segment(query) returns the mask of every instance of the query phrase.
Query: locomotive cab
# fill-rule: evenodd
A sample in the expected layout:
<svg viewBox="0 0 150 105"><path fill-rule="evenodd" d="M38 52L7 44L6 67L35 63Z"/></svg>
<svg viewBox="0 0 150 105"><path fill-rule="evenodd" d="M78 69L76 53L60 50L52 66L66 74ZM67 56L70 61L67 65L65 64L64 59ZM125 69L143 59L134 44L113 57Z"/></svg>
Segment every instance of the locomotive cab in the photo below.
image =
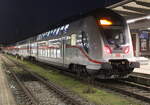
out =
<svg viewBox="0 0 150 105"><path fill-rule="evenodd" d="M100 59L103 59L104 63L101 64L101 68L100 72L102 72L102 74L106 74L105 76L107 76L113 78L122 77L126 77L127 75L128 74L132 72L134 68L138 68L139 66L139 64L136 60L133 54L133 49L131 37L128 25L126 23L125 19L119 15L117 14L113 14L112 16L106 15L101 16L97 17L97 24L100 30L101 35L103 40L102 47L102 58ZM106 78L108 77L104 77Z"/></svg>

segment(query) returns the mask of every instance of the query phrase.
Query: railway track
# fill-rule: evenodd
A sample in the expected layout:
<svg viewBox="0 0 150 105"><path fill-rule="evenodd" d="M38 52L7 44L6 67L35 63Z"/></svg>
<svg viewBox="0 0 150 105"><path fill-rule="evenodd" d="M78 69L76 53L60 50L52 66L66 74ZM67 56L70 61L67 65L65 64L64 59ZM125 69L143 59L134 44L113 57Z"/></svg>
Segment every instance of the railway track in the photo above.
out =
<svg viewBox="0 0 150 105"><path fill-rule="evenodd" d="M113 90L125 95L132 97L133 97L142 101L150 103L150 87L146 85L145 84L140 82L134 81L128 79L120 80L102 80L96 79L96 80L89 82L91 83L98 88L100 87L101 88L105 88ZM63 72L62 73L66 75L77 79L84 80L83 82L85 82L84 78L86 77L80 78L79 78L75 75L72 73L65 71ZM39 65L45 68L52 68L58 71L61 71L59 70L53 66L45 65L41 64ZM146 79L147 78L143 77L145 80L146 82ZM90 81L86 81L86 83L88 82ZM142 78L141 75L140 78Z"/></svg>
<svg viewBox="0 0 150 105"><path fill-rule="evenodd" d="M140 100L145 102L150 103L150 88L146 86L134 83L135 82L121 81L116 80L114 81L107 81L97 82L97 80L95 84L97 84L96 86L100 87L98 86L102 87L116 91L129 96L132 97L133 97Z"/></svg>
<svg viewBox="0 0 150 105"><path fill-rule="evenodd" d="M17 89L17 91L21 97L24 97L22 98L26 100L24 100L25 102L24 103L28 105L39 105L38 99L37 101L36 99L32 93L25 85L16 75L14 72L14 71L8 69L11 69L9 68L8 68L6 62L3 60L4 63L2 64L4 64L6 68L5 69L9 70L10 73L11 71L11 74L13 78L16 82L20 89L19 88L19 93Z"/></svg>
<svg viewBox="0 0 150 105"><path fill-rule="evenodd" d="M145 85L135 83L130 81L122 80L101 80L97 79L93 81L92 80L92 85L93 85L98 88L103 88L108 89L119 92L120 93L128 96L133 97L137 99L145 102L150 103L150 87ZM76 78L77 76L73 74L66 71L65 71L62 73L68 76L72 76L70 77ZM55 67L47 65L43 65L41 64L39 65L45 68L47 67L48 68L52 68L56 70L58 70ZM82 80L84 81L82 82L85 82L84 77L79 79ZM22 67L23 66L25 66L21 64L17 64ZM35 76L37 76L36 74ZM77 105L79 105L78 103ZM87 81L86 82L87 84Z"/></svg>
<svg viewBox="0 0 150 105"><path fill-rule="evenodd" d="M61 100L65 100L66 103L70 105L96 105L92 103L91 103L86 100L83 101L80 97L79 99L79 96L73 95L75 94L71 92L66 89L59 86L50 81L49 81L43 77L42 77L35 73L31 72L29 72L31 71L27 69L24 65L20 64L17 62L13 61L13 62L16 66L20 68L24 71L28 72L30 74L43 84L47 86L49 88L47 89L53 90L56 94L57 92L57 95L63 99Z"/></svg>
<svg viewBox="0 0 150 105"><path fill-rule="evenodd" d="M149 74L135 73L135 72L131 74L127 80L133 82L141 84L148 86L150 86L150 75Z"/></svg>
<svg viewBox="0 0 150 105"><path fill-rule="evenodd" d="M130 80L130 82L128 79L120 80L101 80L97 79L95 80L90 82L93 85L98 88L104 88L116 91L120 93L128 96L133 97L137 99L145 102L150 103L150 87L146 85L142 84L144 83L140 83L133 81ZM84 80L85 77L81 78L79 78L75 75L74 74L67 71L65 71L61 72L65 75L78 79L83 80L83 82L85 82L85 78ZM38 64L40 63L37 64L41 66L41 67L54 69L58 71L61 71L59 70L53 66L45 65L42 64L44 63L40 64L42 63ZM90 83L88 82L90 81L86 81L86 83Z"/></svg>

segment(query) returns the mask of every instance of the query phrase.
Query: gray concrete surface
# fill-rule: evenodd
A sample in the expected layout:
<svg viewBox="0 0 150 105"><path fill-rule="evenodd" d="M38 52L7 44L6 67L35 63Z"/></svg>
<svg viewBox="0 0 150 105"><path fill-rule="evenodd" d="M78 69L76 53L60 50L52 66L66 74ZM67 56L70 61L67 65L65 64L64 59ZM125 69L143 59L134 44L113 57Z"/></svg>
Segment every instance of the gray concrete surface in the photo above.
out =
<svg viewBox="0 0 150 105"><path fill-rule="evenodd" d="M142 73L146 74L150 74L150 59L147 64L143 65L140 65L140 68L138 68L134 69L134 72Z"/></svg>

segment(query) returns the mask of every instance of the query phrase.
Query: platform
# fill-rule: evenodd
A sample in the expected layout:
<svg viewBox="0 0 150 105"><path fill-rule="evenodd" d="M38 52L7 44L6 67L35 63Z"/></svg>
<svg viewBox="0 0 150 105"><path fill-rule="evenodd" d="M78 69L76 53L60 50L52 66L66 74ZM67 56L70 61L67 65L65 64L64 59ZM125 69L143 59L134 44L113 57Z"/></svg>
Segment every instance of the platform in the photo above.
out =
<svg viewBox="0 0 150 105"><path fill-rule="evenodd" d="M13 95L9 87L7 77L6 79L6 75L2 67L2 62L0 57L0 105L16 105L16 103Z"/></svg>
<svg viewBox="0 0 150 105"><path fill-rule="evenodd" d="M133 69L135 70L133 72L148 74L150 74L150 62L149 60L149 64L145 65L140 65L140 68Z"/></svg>
<svg viewBox="0 0 150 105"><path fill-rule="evenodd" d="M136 59L140 64L141 65L149 65L150 63L150 59L145 57L136 57Z"/></svg>

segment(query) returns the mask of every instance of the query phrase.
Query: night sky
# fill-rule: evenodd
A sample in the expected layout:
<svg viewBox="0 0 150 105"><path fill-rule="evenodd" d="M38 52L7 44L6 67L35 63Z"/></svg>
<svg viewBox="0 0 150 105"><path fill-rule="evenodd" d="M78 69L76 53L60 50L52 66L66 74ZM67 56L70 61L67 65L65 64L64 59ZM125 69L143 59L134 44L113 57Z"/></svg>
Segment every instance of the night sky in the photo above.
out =
<svg viewBox="0 0 150 105"><path fill-rule="evenodd" d="M10 44L28 37L33 36L37 34L48 30L49 29L51 24L54 24L59 21L74 15L95 9L96 8L101 8L106 6L117 2L121 0L0 0L0 43L5 44ZM106 1L107 1L107 5L106 2Z"/></svg>

